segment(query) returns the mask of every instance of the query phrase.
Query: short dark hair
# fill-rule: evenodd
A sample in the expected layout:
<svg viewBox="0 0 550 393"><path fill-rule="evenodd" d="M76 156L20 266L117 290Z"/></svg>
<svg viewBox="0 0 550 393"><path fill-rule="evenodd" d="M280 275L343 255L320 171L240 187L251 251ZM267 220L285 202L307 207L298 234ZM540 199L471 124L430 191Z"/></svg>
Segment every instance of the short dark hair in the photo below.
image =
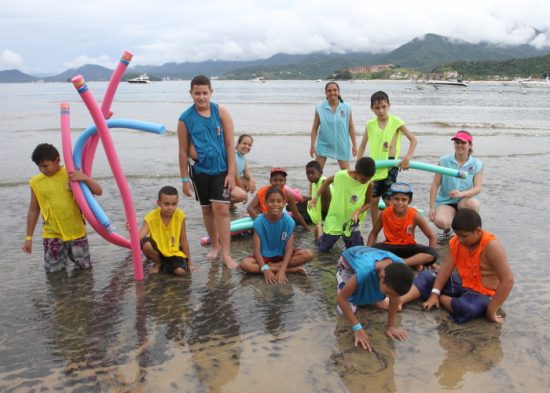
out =
<svg viewBox="0 0 550 393"><path fill-rule="evenodd" d="M376 91L378 92L373 93L371 97L371 108L383 101L386 101L388 104L389 106L390 102L389 97L384 91Z"/></svg>
<svg viewBox="0 0 550 393"><path fill-rule="evenodd" d="M403 263L393 262L384 268L385 277L384 282L388 287L392 289L400 296L404 295L410 290L414 278L414 274L411 268L407 265Z"/></svg>
<svg viewBox="0 0 550 393"><path fill-rule="evenodd" d="M253 143L253 137L251 135L247 134L241 134L238 139L237 144L240 144L243 140L245 138L250 138Z"/></svg>
<svg viewBox="0 0 550 393"><path fill-rule="evenodd" d="M318 161L314 160L311 161L307 163L305 168L307 169L309 168L313 168L317 170L322 173L323 173L323 169Z"/></svg>
<svg viewBox="0 0 550 393"><path fill-rule="evenodd" d="M267 191L265 197L265 199L266 203L270 195L277 193L278 193L283 197L283 201L285 199L285 195L283 190L279 187L275 186L271 186Z"/></svg>
<svg viewBox="0 0 550 393"><path fill-rule="evenodd" d="M54 161L60 157L59 152L53 145L46 143L42 143L37 146L34 150L31 157L32 161L37 165L39 165L45 161Z"/></svg>
<svg viewBox="0 0 550 393"><path fill-rule="evenodd" d="M454 231L458 231L473 232L478 229L482 227L482 221L480 215L475 211L471 209L464 208L457 211L453 219L451 226Z"/></svg>
<svg viewBox="0 0 550 393"><path fill-rule="evenodd" d="M374 160L370 157L363 157L356 161L355 168L356 172L362 176L371 177L374 175L376 169Z"/></svg>
<svg viewBox="0 0 550 393"><path fill-rule="evenodd" d="M211 82L209 78L205 75L196 75L191 81L190 85L191 91L195 85L205 86L203 85L205 85L209 87L210 90L211 88Z"/></svg>
<svg viewBox="0 0 550 393"><path fill-rule="evenodd" d="M159 190L158 195L158 200L161 200L161 196L164 195L174 195L178 196L178 192L176 188L172 186L164 186Z"/></svg>

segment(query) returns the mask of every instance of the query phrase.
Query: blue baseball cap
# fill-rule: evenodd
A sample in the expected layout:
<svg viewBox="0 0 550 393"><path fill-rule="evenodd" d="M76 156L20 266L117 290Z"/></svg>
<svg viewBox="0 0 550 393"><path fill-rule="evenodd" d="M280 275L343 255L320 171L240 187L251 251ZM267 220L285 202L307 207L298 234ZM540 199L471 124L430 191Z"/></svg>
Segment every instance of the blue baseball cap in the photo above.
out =
<svg viewBox="0 0 550 393"><path fill-rule="evenodd" d="M397 182L392 184L390 188L390 192L392 195L398 193L402 193L408 195L412 197L413 193L412 187L408 183L402 182Z"/></svg>

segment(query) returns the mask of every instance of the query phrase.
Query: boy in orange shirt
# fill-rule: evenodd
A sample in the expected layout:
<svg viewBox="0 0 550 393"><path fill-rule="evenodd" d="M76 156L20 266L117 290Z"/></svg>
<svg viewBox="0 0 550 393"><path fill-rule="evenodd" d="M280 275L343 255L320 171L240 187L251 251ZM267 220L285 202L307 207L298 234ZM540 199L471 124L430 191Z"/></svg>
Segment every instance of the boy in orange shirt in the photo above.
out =
<svg viewBox="0 0 550 393"><path fill-rule="evenodd" d="M407 294L401 297L401 305L419 298L426 300L422 306L428 310L441 304L451 313L451 318L458 323L462 323L484 315L489 321L500 323L504 322L504 317L498 311L511 292L514 282L514 277L510 267L506 253L502 245L493 234L482 229L481 217L473 210L465 208L457 211L451 226L455 234L449 243L449 252L445 258L438 273L426 270L422 272L414 279L412 288Z"/></svg>
<svg viewBox="0 0 550 393"><path fill-rule="evenodd" d="M414 207L409 207L412 200L413 192L411 187L408 183L398 182L391 185L390 190L390 206L383 210L370 233L367 241L367 245L376 248L391 252L404 259L405 263L412 267L418 267L422 265L431 265L437 260L438 255L435 249L437 241L434 233L425 220ZM429 246L417 244L414 235L415 229L417 225L429 240ZM383 229L386 240L382 243L376 243L377 234Z"/></svg>

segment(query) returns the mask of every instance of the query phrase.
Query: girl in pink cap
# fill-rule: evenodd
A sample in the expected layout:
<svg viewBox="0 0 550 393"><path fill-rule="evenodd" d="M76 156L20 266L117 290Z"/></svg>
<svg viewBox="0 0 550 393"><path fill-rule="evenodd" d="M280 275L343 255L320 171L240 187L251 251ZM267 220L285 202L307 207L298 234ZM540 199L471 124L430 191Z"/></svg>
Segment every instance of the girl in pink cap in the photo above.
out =
<svg viewBox="0 0 550 393"><path fill-rule="evenodd" d="M467 208L479 212L480 204L476 197L480 192L482 187L483 169L483 163L472 156L473 137L468 131L460 130L451 138L454 143L455 152L441 157L438 165L464 171L469 175L464 179L445 176L435 173L430 192L430 209L429 218L439 228L443 230L442 237L447 238L450 231L451 224L457 210Z"/></svg>

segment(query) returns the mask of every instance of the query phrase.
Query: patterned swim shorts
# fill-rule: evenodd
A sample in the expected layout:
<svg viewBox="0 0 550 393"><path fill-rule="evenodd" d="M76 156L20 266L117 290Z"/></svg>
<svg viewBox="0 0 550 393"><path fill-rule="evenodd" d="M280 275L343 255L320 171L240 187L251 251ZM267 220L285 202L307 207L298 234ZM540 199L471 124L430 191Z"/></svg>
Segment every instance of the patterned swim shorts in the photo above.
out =
<svg viewBox="0 0 550 393"><path fill-rule="evenodd" d="M85 237L69 241L64 241L58 238L43 238L44 256L44 267L46 271L50 273L59 271L65 268L69 258L78 268L87 269L92 267L92 264L89 251L89 245L86 235Z"/></svg>

